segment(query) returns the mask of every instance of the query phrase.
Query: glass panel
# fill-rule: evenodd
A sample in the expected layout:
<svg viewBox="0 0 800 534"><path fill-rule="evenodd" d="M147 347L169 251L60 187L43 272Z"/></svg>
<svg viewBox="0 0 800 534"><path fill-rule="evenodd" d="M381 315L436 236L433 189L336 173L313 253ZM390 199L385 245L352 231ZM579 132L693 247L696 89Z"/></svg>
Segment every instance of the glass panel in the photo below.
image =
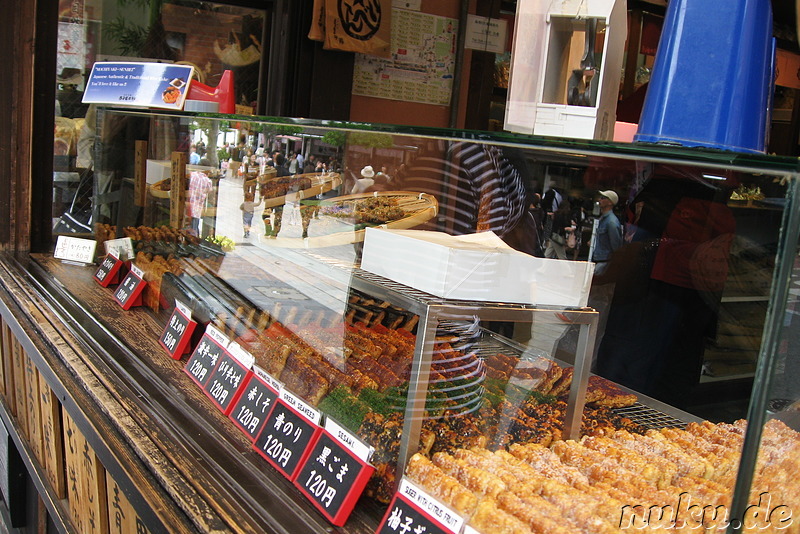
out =
<svg viewBox="0 0 800 534"><path fill-rule="evenodd" d="M106 222L110 214L108 204L115 195L109 187L113 180L109 172L123 172L126 177L132 177L131 161L115 169L97 169L95 149L104 149L94 144L97 106L82 103L83 91L94 61L146 61L175 62L194 66L196 81L216 88L225 70L233 72L236 103L255 111L260 89L258 76L261 59L261 42L265 29L266 11L205 2L118 2L107 0L83 0L78 2L61 2L66 6L60 14L57 65L58 89L56 105L53 205L53 225L56 233L91 233L92 222ZM150 157L163 160L175 149L189 152L191 145L202 141L203 137L189 138L185 129L182 136L162 137L163 143L151 145ZM208 162L216 165L217 157L200 144L197 148L198 159L207 156ZM133 137L141 132L119 132ZM93 182L99 187L93 191Z"/></svg>
<svg viewBox="0 0 800 534"><path fill-rule="evenodd" d="M771 158L499 135L493 138L467 133L282 119L96 109L94 157L93 230L100 254L109 239L131 237L137 265L148 283L136 315L151 325L149 335L135 336L108 293L91 280L94 268L63 267L44 255L36 259L135 354L158 354L157 337L178 301L187 304L201 325L211 324L254 355L257 366L376 448L373 464L378 468L366 492L385 504L414 452L451 454L476 446L492 451L525 444L551 445L579 435L611 436L622 429L633 434L680 427L694 420L731 421L744 416L758 354L784 211L789 161ZM493 273L459 301L448 297L473 282L475 269L422 251L422 245L363 244L375 227L436 231L455 238L489 230L526 257L540 278ZM170 372L142 358L167 389L187 379L178 362ZM205 147L205 161L187 165L187 151L181 139ZM592 265L595 276L565 290L557 289ZM462 274L438 293L430 288L439 274ZM176 406L188 414L214 409L203 403ZM136 182L147 187L143 202L135 201ZM578 428L573 435L571 412L578 406ZM185 188L183 209L172 184ZM735 476L720 481L731 491ZM616 241L608 237L616 226L620 232Z"/></svg>

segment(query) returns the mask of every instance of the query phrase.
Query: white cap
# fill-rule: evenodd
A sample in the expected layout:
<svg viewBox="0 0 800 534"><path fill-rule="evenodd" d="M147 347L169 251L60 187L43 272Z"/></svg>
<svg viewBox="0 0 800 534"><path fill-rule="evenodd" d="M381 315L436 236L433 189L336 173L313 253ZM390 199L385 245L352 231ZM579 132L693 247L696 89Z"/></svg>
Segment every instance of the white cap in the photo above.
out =
<svg viewBox="0 0 800 534"><path fill-rule="evenodd" d="M361 171L361 176L367 178L373 178L375 175L375 173L372 166L365 166Z"/></svg>
<svg viewBox="0 0 800 534"><path fill-rule="evenodd" d="M609 199L612 203L612 205L616 205L618 203L619 199L619 198L616 192L612 190L608 190L604 191L600 191L599 194Z"/></svg>

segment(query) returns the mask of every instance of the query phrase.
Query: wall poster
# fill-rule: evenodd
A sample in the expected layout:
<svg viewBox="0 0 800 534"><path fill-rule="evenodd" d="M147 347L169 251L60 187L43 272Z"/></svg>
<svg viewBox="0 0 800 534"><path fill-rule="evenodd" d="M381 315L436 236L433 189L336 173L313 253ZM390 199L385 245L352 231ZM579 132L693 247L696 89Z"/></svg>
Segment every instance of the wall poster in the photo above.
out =
<svg viewBox="0 0 800 534"><path fill-rule="evenodd" d="M391 58L385 58L356 54L353 85L353 94L357 95L436 105L449 106L455 65L458 19L449 18L401 9L392 9Z"/></svg>

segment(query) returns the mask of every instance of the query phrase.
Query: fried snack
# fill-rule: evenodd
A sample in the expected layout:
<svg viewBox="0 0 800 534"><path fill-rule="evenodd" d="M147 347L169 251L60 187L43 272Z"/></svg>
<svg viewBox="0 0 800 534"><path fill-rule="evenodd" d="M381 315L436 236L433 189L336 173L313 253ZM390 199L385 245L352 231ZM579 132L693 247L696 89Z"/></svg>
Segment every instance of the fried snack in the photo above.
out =
<svg viewBox="0 0 800 534"><path fill-rule="evenodd" d="M471 466L466 462L445 453L440 452L433 455L432 459L433 463L447 474L455 478L462 484L474 493L480 496L486 496L494 498L500 493L508 489L505 483L499 478L481 469Z"/></svg>
<svg viewBox="0 0 800 534"><path fill-rule="evenodd" d="M599 376L590 376L587 388L586 402L602 406L614 408L625 407L635 404L638 400L637 395L626 392L615 384L608 380Z"/></svg>
<svg viewBox="0 0 800 534"><path fill-rule="evenodd" d="M586 436L581 439L580 444L611 459L640 477L645 481L659 488L663 488L671 484L677 470L670 464L666 462L659 466L645 460L640 456L627 449L619 448L611 438L592 436Z"/></svg>
<svg viewBox="0 0 800 534"><path fill-rule="evenodd" d="M468 523L474 528L482 532L502 534L532 534L533 532L525 522L499 508L493 499L482 499L478 505L476 511Z"/></svg>
<svg viewBox="0 0 800 534"><path fill-rule="evenodd" d="M524 500L514 493L508 491L500 494L496 500L497 506L527 524L535 533L550 534L569 534L581 530L569 519L564 517L558 509L539 495L527 495Z"/></svg>
<svg viewBox="0 0 800 534"><path fill-rule="evenodd" d="M677 476L695 476L710 479L714 472L714 466L704 459L691 456L675 444L648 436L633 434L623 430L615 433L614 438L620 445L641 454L646 457L662 457L675 464L677 468Z"/></svg>
<svg viewBox="0 0 800 534"><path fill-rule="evenodd" d="M410 459L407 469L407 476L435 497L464 516L470 516L476 509L478 502L477 497L453 477L446 474L423 455L417 453Z"/></svg>

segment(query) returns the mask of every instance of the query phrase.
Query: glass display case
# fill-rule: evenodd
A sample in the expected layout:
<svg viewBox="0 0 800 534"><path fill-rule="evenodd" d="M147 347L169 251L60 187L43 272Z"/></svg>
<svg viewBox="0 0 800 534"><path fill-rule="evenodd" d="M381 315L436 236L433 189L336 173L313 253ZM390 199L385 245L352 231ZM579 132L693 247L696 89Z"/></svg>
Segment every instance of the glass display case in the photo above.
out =
<svg viewBox="0 0 800 534"><path fill-rule="evenodd" d="M796 482L777 471L796 468L798 460L797 388L791 377L799 359L792 335L798 218L796 160L710 151L536 138L525 136L246 116L157 112L92 106L91 164L75 186L74 213L59 202L53 239L76 238L97 243L95 262L80 265L45 252L31 253L24 275L76 339L92 349L91 367L230 531L329 527L328 515L317 513L267 451L271 404L248 404L260 391L286 392L363 443L373 472L344 530L374 532L403 476L419 485L482 532L558 525L570 531L656 525L651 506L681 508L680 494L716 509L724 505L729 529L763 491L771 492L772 503L800 510ZM212 342L226 349L246 372L221 398L206 379L219 371L216 357L202 374L192 364L206 357ZM619 199L610 214L624 224L624 233L607 260L590 262L605 236L609 190ZM164 339L178 314L198 326L176 354ZM144 282L130 309L120 305L119 291L131 273ZM98 283L99 266L109 255L121 264L113 284ZM189 164L190 145L202 146L202 162ZM771 529L786 526L784 508L772 515Z"/></svg>
<svg viewBox="0 0 800 534"><path fill-rule="evenodd" d="M91 107L90 161L74 190L81 210L36 215L53 221L53 248L4 265L29 296L71 342L47 342L58 356L34 361L64 404L58 380L88 391L107 391L118 409L105 408L116 425L133 423L152 449L131 438L123 440L145 463L174 507L197 529L319 531L344 522L344 531L374 532L402 479L418 485L480 531L557 527L572 531L635 527L788 528L799 493L792 476L798 461L796 351L792 335L798 231L796 160L731 153L348 123ZM352 512L332 519L297 486L293 443L275 441L276 407L296 402L314 427L332 422L356 443L371 474ZM77 263L61 256L59 244L71 239L96 246L93 263ZM620 219L624 233L610 256L598 262L609 216ZM154 505L144 516L150 530L160 530L167 521ZM192 144L204 151L200 164L188 163ZM154 502L138 477L129 483ZM93 447L102 452L105 437L99 432ZM17 315L4 303L4 322ZM671 507L677 515L651 513ZM69 347L81 356L60 356Z"/></svg>

